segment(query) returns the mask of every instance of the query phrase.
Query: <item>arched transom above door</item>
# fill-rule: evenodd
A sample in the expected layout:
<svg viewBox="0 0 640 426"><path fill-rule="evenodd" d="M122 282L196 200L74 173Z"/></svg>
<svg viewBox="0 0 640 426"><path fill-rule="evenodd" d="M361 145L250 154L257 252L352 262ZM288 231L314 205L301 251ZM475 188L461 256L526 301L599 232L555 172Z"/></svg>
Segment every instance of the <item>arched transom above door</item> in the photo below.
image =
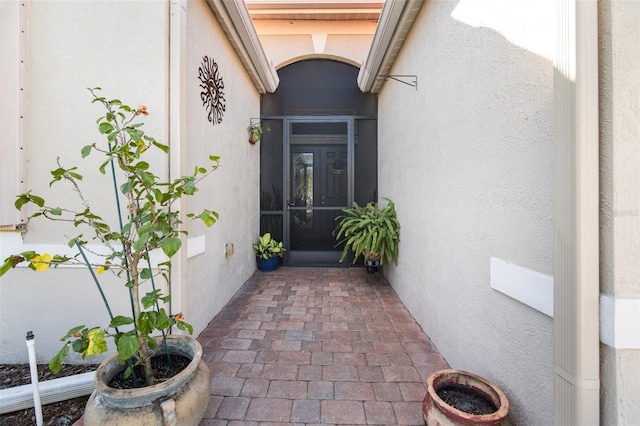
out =
<svg viewBox="0 0 640 426"><path fill-rule="evenodd" d="M359 68L369 52L384 0L352 0L334 1L326 0L304 1L276 0L245 0L248 9L264 50L276 69L304 59L331 59L348 63Z"/></svg>

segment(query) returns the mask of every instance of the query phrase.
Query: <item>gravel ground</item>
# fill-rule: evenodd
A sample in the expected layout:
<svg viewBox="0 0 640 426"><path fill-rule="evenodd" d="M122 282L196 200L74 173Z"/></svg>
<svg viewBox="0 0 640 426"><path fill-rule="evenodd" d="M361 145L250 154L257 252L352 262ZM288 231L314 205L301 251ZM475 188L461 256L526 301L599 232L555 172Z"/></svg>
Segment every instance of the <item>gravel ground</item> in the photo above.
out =
<svg viewBox="0 0 640 426"><path fill-rule="evenodd" d="M42 406L43 418L43 424L47 426L70 426L82 416L88 396L49 404ZM0 389L32 383L28 364L2 364L0 368ZM65 365L60 373L56 375L51 372L46 364L40 364L38 368L38 381L44 381L95 370L98 365ZM30 408L0 415L0 426L33 426L35 422L35 410Z"/></svg>

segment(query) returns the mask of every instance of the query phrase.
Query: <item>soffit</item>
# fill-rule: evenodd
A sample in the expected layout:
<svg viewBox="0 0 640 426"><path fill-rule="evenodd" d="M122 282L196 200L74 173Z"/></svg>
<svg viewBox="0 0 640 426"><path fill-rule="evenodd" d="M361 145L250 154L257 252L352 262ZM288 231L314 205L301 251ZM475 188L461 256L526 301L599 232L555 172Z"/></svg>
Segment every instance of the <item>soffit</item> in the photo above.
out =
<svg viewBox="0 0 640 426"><path fill-rule="evenodd" d="M358 85L363 92L379 93L386 79L379 76L388 75L411 29L416 17L424 3L424 0L391 0L384 4L371 48L364 64L361 68L358 77Z"/></svg>
<svg viewBox="0 0 640 426"><path fill-rule="evenodd" d="M262 47L248 11L244 3L240 1L206 0L233 48L259 93L274 92L278 86L279 78L274 67L268 60Z"/></svg>
<svg viewBox="0 0 640 426"><path fill-rule="evenodd" d="M313 1L303 0L244 0L253 20L321 20L328 21L351 20L378 20L384 0L346 0L342 1L328 0L317 0Z"/></svg>

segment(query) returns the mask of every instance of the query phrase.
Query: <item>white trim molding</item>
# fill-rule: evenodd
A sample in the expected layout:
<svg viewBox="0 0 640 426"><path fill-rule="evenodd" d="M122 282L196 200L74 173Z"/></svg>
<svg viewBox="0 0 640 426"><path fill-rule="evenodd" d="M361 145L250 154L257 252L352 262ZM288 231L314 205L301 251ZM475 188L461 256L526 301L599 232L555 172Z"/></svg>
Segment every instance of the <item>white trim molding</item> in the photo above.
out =
<svg viewBox="0 0 640 426"><path fill-rule="evenodd" d="M359 88L364 92L379 93L386 79L377 76L389 74L394 62L404 43L419 11L424 4L424 0L395 0L385 2L382 9L370 50L360 70L357 81ZM409 70L415 74L415 70Z"/></svg>
<svg viewBox="0 0 640 426"><path fill-rule="evenodd" d="M0 1L0 59L0 108L0 156L2 163L0 170L0 230L12 231L25 224L27 220L26 211L15 210L14 203L17 195L25 191L26 185L26 122L27 118L25 100L26 96L27 68L28 2L14 1Z"/></svg>
<svg viewBox="0 0 640 426"><path fill-rule="evenodd" d="M600 294L600 339L603 344L618 349L640 349L640 298L615 298L608 295Z"/></svg>
<svg viewBox="0 0 640 426"><path fill-rule="evenodd" d="M259 93L274 93L279 83L279 78L273 64L269 62L263 49L244 1L206 0L221 26L239 58Z"/></svg>
<svg viewBox="0 0 640 426"><path fill-rule="evenodd" d="M550 317L553 317L553 277L534 271L528 269L503 260L492 257L490 259L490 287L528 306L541 312Z"/></svg>

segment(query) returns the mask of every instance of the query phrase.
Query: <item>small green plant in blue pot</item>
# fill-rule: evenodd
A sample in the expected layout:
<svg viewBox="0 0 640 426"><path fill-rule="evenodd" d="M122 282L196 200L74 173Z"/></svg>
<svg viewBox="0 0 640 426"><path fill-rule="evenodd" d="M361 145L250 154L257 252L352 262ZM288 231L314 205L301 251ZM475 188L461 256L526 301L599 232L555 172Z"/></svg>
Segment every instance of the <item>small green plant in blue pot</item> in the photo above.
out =
<svg viewBox="0 0 640 426"><path fill-rule="evenodd" d="M265 272L272 271L278 268L280 261L286 251L283 242L280 242L273 239L270 233L266 233L259 237L258 243L252 245L256 252L258 268Z"/></svg>

